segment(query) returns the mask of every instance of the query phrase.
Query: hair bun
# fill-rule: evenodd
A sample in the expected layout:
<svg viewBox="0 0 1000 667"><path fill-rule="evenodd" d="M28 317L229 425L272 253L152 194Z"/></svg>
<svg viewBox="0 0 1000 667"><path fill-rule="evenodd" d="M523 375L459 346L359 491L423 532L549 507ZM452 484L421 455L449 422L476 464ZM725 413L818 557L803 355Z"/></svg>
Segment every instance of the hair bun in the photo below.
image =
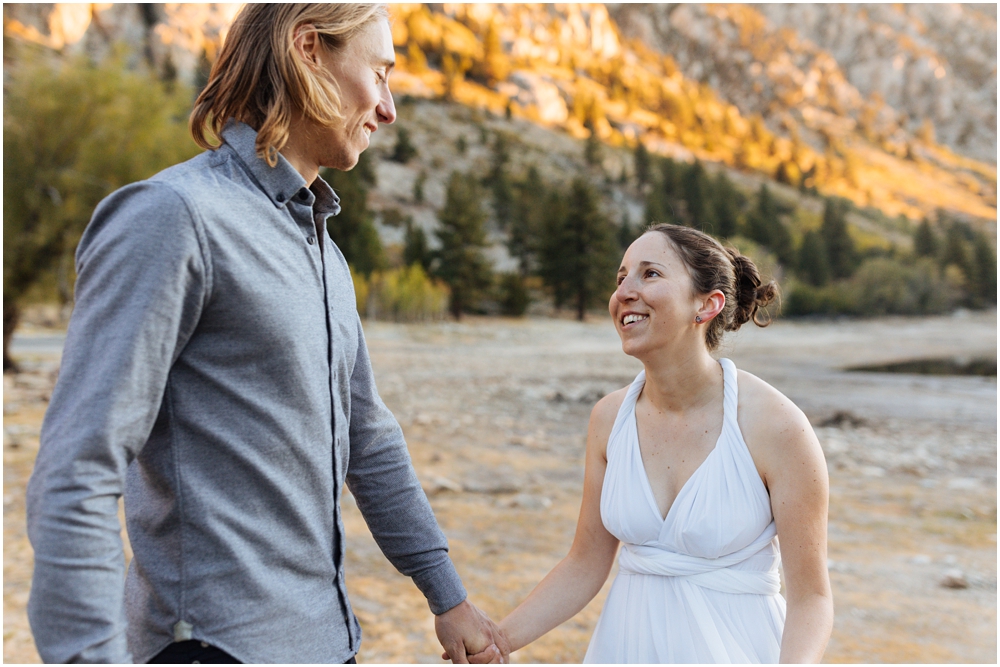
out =
<svg viewBox="0 0 1000 667"><path fill-rule="evenodd" d="M758 319L761 310L777 298L777 286L773 280L762 285L760 274L755 264L747 257L734 248L726 248L734 268L734 282L736 302L733 316L726 329L730 331L738 330L745 323L752 320L756 325L764 327L770 324L771 320L769 314L766 320Z"/></svg>

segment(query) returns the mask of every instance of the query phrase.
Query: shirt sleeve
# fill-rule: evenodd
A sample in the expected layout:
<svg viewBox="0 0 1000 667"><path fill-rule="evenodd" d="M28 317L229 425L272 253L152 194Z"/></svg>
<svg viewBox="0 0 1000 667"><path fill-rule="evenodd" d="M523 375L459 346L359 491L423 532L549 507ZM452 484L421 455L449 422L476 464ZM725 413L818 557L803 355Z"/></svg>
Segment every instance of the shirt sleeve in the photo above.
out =
<svg viewBox="0 0 1000 667"><path fill-rule="evenodd" d="M76 302L66 337L57 383L43 424L39 454L27 491L28 535L34 550L34 572L28 608L29 619L40 656L47 662L131 662L125 635L123 548L117 511L127 467L145 445L161 407L170 368L193 332L211 285L204 241L184 200L167 184L146 181L128 186L110 195L98 206L77 250Z"/></svg>
<svg viewBox="0 0 1000 667"><path fill-rule="evenodd" d="M467 595L448 553L448 545L413 469L401 428L377 393L361 323L358 318L359 341L358 354L351 381L350 460L348 468L347 483L380 549L401 573L410 577L425 596L433 613L441 614L464 601Z"/></svg>

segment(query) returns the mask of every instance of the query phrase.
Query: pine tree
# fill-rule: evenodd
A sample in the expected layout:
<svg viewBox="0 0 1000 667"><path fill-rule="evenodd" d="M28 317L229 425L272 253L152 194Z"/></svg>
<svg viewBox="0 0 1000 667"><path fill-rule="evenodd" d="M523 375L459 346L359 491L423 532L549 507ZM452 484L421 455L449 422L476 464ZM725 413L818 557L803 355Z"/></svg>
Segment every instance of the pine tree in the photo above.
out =
<svg viewBox="0 0 1000 667"><path fill-rule="evenodd" d="M825 200L822 224L820 230L826 249L830 267L831 277L837 279L849 277L853 274L857 260L854 242L848 232L846 217L849 205L847 200L832 197Z"/></svg>
<svg viewBox="0 0 1000 667"><path fill-rule="evenodd" d="M564 249L568 241L566 237L568 212L565 193L557 188L551 188L545 196L545 204L542 211L538 258L539 262L538 273L544 283L552 292L555 307L558 311L565 305L569 297L571 286L569 279L568 257Z"/></svg>
<svg viewBox="0 0 1000 667"><path fill-rule="evenodd" d="M482 251L487 245L485 227L485 215L480 206L481 194L475 180L454 170L450 176L447 188L445 205L440 214L440 227L436 233L442 247L436 252L433 273L450 287L451 293L449 308L457 320L476 305L483 292L492 284L492 271Z"/></svg>
<svg viewBox="0 0 1000 667"><path fill-rule="evenodd" d="M811 285L821 287L828 282L830 273L826 250L822 236L816 230L809 230L804 236L799 250L798 265L799 274Z"/></svg>
<svg viewBox="0 0 1000 667"><path fill-rule="evenodd" d="M576 310L577 318L582 321L588 308L604 298L613 285L614 264L617 259L617 249L612 225L600 210L598 193L588 182L578 177L570 186L565 213L561 220L554 220L549 230L544 276L556 297L557 307L569 300Z"/></svg>
<svg viewBox="0 0 1000 667"><path fill-rule="evenodd" d="M418 151L411 141L409 132L405 126L400 126L397 131L397 140L391 158L394 161L404 164L417 155Z"/></svg>
<svg viewBox="0 0 1000 667"><path fill-rule="evenodd" d="M412 218L407 218L404 242L404 250L403 257L405 266L411 266L418 263L426 273L430 268L430 264L431 256L428 247L427 237L423 229L414 223Z"/></svg>
<svg viewBox="0 0 1000 667"><path fill-rule="evenodd" d="M692 227L707 232L714 232L714 218L712 204L711 184L704 168L698 159L693 164L685 170L681 180L681 185L686 207L688 221Z"/></svg>
<svg viewBox="0 0 1000 667"><path fill-rule="evenodd" d="M638 140L634 152L634 166L636 178L640 187L645 186L650 180L650 156L643 142Z"/></svg>
<svg viewBox="0 0 1000 667"><path fill-rule="evenodd" d="M513 214L514 196L512 184L507 168L510 160L510 140L505 132L498 132L495 137L492 154L490 171L487 177L487 183L491 190L494 214L498 226L502 229L507 229Z"/></svg>
<svg viewBox="0 0 1000 667"><path fill-rule="evenodd" d="M971 231L967 226L957 221L953 221L947 228L941 256L941 266L955 265L969 278L973 272L972 267L971 249L967 237L972 236Z"/></svg>
<svg viewBox="0 0 1000 667"><path fill-rule="evenodd" d="M985 234L980 232L975 235L972 250L972 266L973 270L972 283L973 297L978 306L996 305L997 301L997 260L996 253Z"/></svg>
<svg viewBox="0 0 1000 667"><path fill-rule="evenodd" d="M723 170L719 170L714 182L714 208L716 228L715 232L718 237L725 238L734 236L738 233L739 225L739 214L743 204L743 197Z"/></svg>
<svg viewBox="0 0 1000 667"><path fill-rule="evenodd" d="M618 242L620 250L624 252L639 235L641 231L638 226L633 224L627 210L625 210L618 232Z"/></svg>
<svg viewBox="0 0 1000 667"><path fill-rule="evenodd" d="M757 196L757 204L747 217L746 232L749 238L769 248L777 257L779 261L786 265L793 265L796 259L793 253L792 240L789 231L780 220L778 206L766 184L762 184Z"/></svg>
<svg viewBox="0 0 1000 667"><path fill-rule="evenodd" d="M934 258L938 255L939 249L939 245L936 233L934 231L928 218L926 216L918 227L914 235L914 251L917 256Z"/></svg>
<svg viewBox="0 0 1000 667"><path fill-rule="evenodd" d="M508 230L508 250L512 257L517 258L521 275L526 277L534 271L539 249L539 239L542 234L547 188L536 167L532 165L528 170L524 178L515 184L514 190L513 213Z"/></svg>
<svg viewBox="0 0 1000 667"><path fill-rule="evenodd" d="M354 169L347 171L324 169L322 175L340 197L341 212L327 220L327 227L332 239L353 269L366 277L384 268L387 262L382 244L374 222L374 215L368 206L368 190L374 171L368 157L362 152L362 158Z"/></svg>

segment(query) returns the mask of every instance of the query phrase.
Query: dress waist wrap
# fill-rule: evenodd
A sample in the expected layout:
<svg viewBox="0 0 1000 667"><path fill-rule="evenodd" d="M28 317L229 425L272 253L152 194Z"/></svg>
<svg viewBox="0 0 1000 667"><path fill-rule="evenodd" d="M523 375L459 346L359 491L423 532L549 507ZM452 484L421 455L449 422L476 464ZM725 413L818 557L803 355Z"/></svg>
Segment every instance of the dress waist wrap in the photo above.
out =
<svg viewBox="0 0 1000 667"><path fill-rule="evenodd" d="M720 592L739 594L777 595L780 590L780 578L776 568L767 571L735 570L732 566L745 561L758 553L769 544L776 534L776 528L773 521L754 542L740 550L717 558L706 558L665 550L656 546L624 544L619 555L619 572L626 574L642 574L684 578L688 582Z"/></svg>

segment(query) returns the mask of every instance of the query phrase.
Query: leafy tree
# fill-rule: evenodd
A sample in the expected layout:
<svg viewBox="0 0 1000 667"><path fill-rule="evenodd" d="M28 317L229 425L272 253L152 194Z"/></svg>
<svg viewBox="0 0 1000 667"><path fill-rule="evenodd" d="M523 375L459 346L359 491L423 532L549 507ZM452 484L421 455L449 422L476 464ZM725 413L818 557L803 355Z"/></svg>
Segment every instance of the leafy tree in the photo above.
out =
<svg viewBox="0 0 1000 667"><path fill-rule="evenodd" d="M73 251L97 203L116 189L197 154L199 149L188 136L186 118L192 91L174 83L172 92L149 71L127 69L125 53L117 53L97 65L82 57L55 63L33 54L5 71L4 114L4 354L3 369L15 368L9 356L9 346L27 291Z"/></svg>
<svg viewBox="0 0 1000 667"><path fill-rule="evenodd" d="M769 248L783 264L793 265L795 259L793 252L791 235L779 218L780 213L778 205L771 194L766 184L762 184L757 196L757 204L747 217L746 232L749 238Z"/></svg>
<svg viewBox="0 0 1000 667"><path fill-rule="evenodd" d="M481 195L475 180L454 170L450 176L447 188L445 205L440 214L440 227L436 233L442 246L435 254L433 273L449 286L451 293L449 309L456 319L473 308L483 293L492 283L491 269L482 251L487 245L485 227L485 215L480 207Z"/></svg>
<svg viewBox="0 0 1000 667"><path fill-rule="evenodd" d="M925 217L917 229L914 235L914 251L918 257L937 257L939 250L939 245L936 233L934 231L928 218Z"/></svg>
<svg viewBox="0 0 1000 667"><path fill-rule="evenodd" d="M805 233L799 252L798 267L800 276L813 286L820 287L828 282L830 273L826 250L822 236L817 231L811 230Z"/></svg>
<svg viewBox="0 0 1000 667"><path fill-rule="evenodd" d="M738 233L740 224L739 217L743 204L743 197L723 170L719 170L714 182L713 206L715 218L715 233L721 238L728 238Z"/></svg>
<svg viewBox="0 0 1000 667"><path fill-rule="evenodd" d="M397 131L397 140L391 158L394 161L405 164L419 153L416 147L412 143L408 129L404 126L400 126Z"/></svg>
<svg viewBox="0 0 1000 667"><path fill-rule="evenodd" d="M327 225L331 238L341 251L349 265L359 274L367 278L374 272L382 270L387 264L384 250L374 222L374 215L368 206L368 191L374 176L374 170L368 153L362 153L359 163L350 171L324 169L321 173L340 197L341 213L328 219Z"/></svg>
<svg viewBox="0 0 1000 667"><path fill-rule="evenodd" d="M598 192L583 178L577 178L572 182L567 198L566 214L550 231L552 237L547 244L545 276L557 296L557 305L561 305L563 298L571 300L576 310L577 319L583 321L587 309L605 297L613 284L614 265L617 259L617 249L612 225L600 210Z"/></svg>
<svg viewBox="0 0 1000 667"><path fill-rule="evenodd" d="M698 159L693 164L685 170L681 180L681 185L684 199L687 205L687 216L691 226L704 231L709 232L714 230L714 218L711 197L711 183L704 168Z"/></svg>
<svg viewBox="0 0 1000 667"><path fill-rule="evenodd" d="M846 219L849 204L847 200L832 197L825 200L822 223L820 230L827 253L830 268L831 276L836 279L846 278L852 275L857 262L856 251L853 239L849 236Z"/></svg>

